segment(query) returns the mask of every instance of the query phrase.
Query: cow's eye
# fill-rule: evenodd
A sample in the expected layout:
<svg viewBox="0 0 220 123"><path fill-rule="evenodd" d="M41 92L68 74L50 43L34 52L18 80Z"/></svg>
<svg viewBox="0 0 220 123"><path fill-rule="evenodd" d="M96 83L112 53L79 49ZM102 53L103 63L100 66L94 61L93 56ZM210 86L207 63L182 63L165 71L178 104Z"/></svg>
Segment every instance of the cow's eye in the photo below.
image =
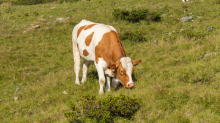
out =
<svg viewBox="0 0 220 123"><path fill-rule="evenodd" d="M122 75L123 73L124 75L123 71L120 71Z"/></svg>

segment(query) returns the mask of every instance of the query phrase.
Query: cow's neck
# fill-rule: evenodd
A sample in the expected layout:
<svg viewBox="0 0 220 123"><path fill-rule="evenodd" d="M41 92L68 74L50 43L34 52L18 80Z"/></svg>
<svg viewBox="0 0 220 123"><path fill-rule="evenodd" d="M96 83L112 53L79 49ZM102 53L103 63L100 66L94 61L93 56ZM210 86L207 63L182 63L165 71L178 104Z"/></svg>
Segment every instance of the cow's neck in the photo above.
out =
<svg viewBox="0 0 220 123"><path fill-rule="evenodd" d="M112 53L112 57L114 62L115 62L121 58L126 56L125 52L120 41L121 40L117 41L116 45L117 44L112 50L113 50Z"/></svg>

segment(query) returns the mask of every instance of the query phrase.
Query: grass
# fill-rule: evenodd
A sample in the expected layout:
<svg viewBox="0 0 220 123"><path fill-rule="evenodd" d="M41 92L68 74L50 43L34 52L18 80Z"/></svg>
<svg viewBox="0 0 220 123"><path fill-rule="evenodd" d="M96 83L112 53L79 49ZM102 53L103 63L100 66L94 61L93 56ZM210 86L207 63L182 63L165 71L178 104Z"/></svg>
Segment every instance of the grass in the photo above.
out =
<svg viewBox="0 0 220 123"><path fill-rule="evenodd" d="M218 0L212 0L206 1L196 0L184 4L180 1L168 0L164 1L158 0L151 1L141 0L138 1L134 0L125 1L97 0L58 4L60 3L55 3L26 6L12 6L5 1L0 7L0 68L0 121L5 122L68 122L63 113L69 109L67 105L69 102L87 94L98 95L99 87L97 73L95 67L91 66L88 72L88 79L84 85L79 86L75 84L75 74L73 68L74 64L72 52L72 46L71 35L73 27L83 19L106 24L114 26L118 30L119 34L124 34L129 31L138 31L142 32L147 41L137 42L127 39L121 41L127 55L133 59L142 59L141 63L135 67L134 76L136 81L134 89L128 89L122 88L117 91L113 90L97 97L104 98L109 95L116 96L121 94L128 95L135 95L143 100L143 104L140 110L135 114L131 120L120 118L115 118L115 122L218 122L220 119L219 115L220 81L220 51L219 44L220 36L219 13L220 5ZM112 13L114 9L123 9L130 10L139 8L147 9L160 12L162 16L161 22L151 22L141 21L137 23L130 23L124 20L117 20L113 17ZM185 16L193 16L193 20L186 22L180 22L179 19ZM39 29L29 29L33 25L40 25ZM215 27L211 32L205 29L210 26ZM65 19L62 23L55 20L61 17ZM207 53L218 52L206 57L203 56ZM16 88L20 88L20 91L16 92ZM17 101L14 101L14 97L18 97ZM88 120L88 122L93 122L93 120ZM66 90L67 94L62 93Z"/></svg>

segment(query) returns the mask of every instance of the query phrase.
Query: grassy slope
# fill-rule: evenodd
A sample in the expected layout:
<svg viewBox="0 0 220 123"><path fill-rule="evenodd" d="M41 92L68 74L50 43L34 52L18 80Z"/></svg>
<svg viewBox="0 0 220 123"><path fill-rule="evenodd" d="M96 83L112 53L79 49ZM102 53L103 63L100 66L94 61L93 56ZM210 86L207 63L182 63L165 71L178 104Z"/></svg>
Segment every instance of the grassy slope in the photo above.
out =
<svg viewBox="0 0 220 123"><path fill-rule="evenodd" d="M4 122L68 122L62 113L68 109L68 102L77 98L82 95L89 94L97 95L99 88L97 75L95 67L91 66L88 73L88 81L83 85L79 86L75 85L75 79L73 65L71 34L73 27L82 19L108 24L114 26L120 34L127 30L136 30L144 32L148 41L140 43L128 41L129 40L122 41L123 46L128 56L134 59L143 59L142 63L135 68L134 74L136 81L135 89L126 89L122 88L117 91L112 90L112 92L99 96L99 98L105 97L109 94L116 96L120 94L130 95L134 94L143 99L143 105L133 118L135 122L209 122L215 122L220 121L220 100L219 96L220 92L219 88L220 72L220 57L219 53L203 58L207 52L220 52L220 35L219 14L220 4L216 4L215 0L204 1L196 0L192 3L181 4L181 1L171 0L167 0L163 2L160 0L149 1L143 0L114 1L110 0L93 0L89 2L83 2L59 4L49 4L30 6L9 6L5 5L0 7L0 50L0 101L0 120ZM151 10L162 11L164 15L161 22L154 22L148 23L144 21L132 24L122 20L116 21L111 14L114 8L128 9L147 8ZM177 20L186 15L190 15L194 17L193 21L183 23ZM39 24L41 28L29 30L31 24ZM57 23L54 21L60 17L66 18L66 21ZM213 26L214 30L209 32L205 31L207 26ZM118 119L118 121L129 122L125 119ZM18 97L18 101L14 103L14 97ZM20 88L20 92L15 92L16 88ZM64 90L69 94L62 94ZM42 17L47 21L41 21ZM186 38L190 36L193 38Z"/></svg>

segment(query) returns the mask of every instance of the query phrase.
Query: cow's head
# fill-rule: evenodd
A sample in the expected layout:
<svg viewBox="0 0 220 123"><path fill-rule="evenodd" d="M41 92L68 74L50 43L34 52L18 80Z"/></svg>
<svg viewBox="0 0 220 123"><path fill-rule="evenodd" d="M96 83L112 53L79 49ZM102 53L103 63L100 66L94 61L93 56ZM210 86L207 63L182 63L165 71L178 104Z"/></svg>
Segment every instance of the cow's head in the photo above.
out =
<svg viewBox="0 0 220 123"><path fill-rule="evenodd" d="M108 65L108 69L110 69L114 72L115 76L122 85L126 88L132 88L134 85L134 83L132 79L132 75L134 70L134 66L138 65L141 61L141 59L137 60L132 60L128 57L122 57L122 58L116 61L116 63Z"/></svg>

